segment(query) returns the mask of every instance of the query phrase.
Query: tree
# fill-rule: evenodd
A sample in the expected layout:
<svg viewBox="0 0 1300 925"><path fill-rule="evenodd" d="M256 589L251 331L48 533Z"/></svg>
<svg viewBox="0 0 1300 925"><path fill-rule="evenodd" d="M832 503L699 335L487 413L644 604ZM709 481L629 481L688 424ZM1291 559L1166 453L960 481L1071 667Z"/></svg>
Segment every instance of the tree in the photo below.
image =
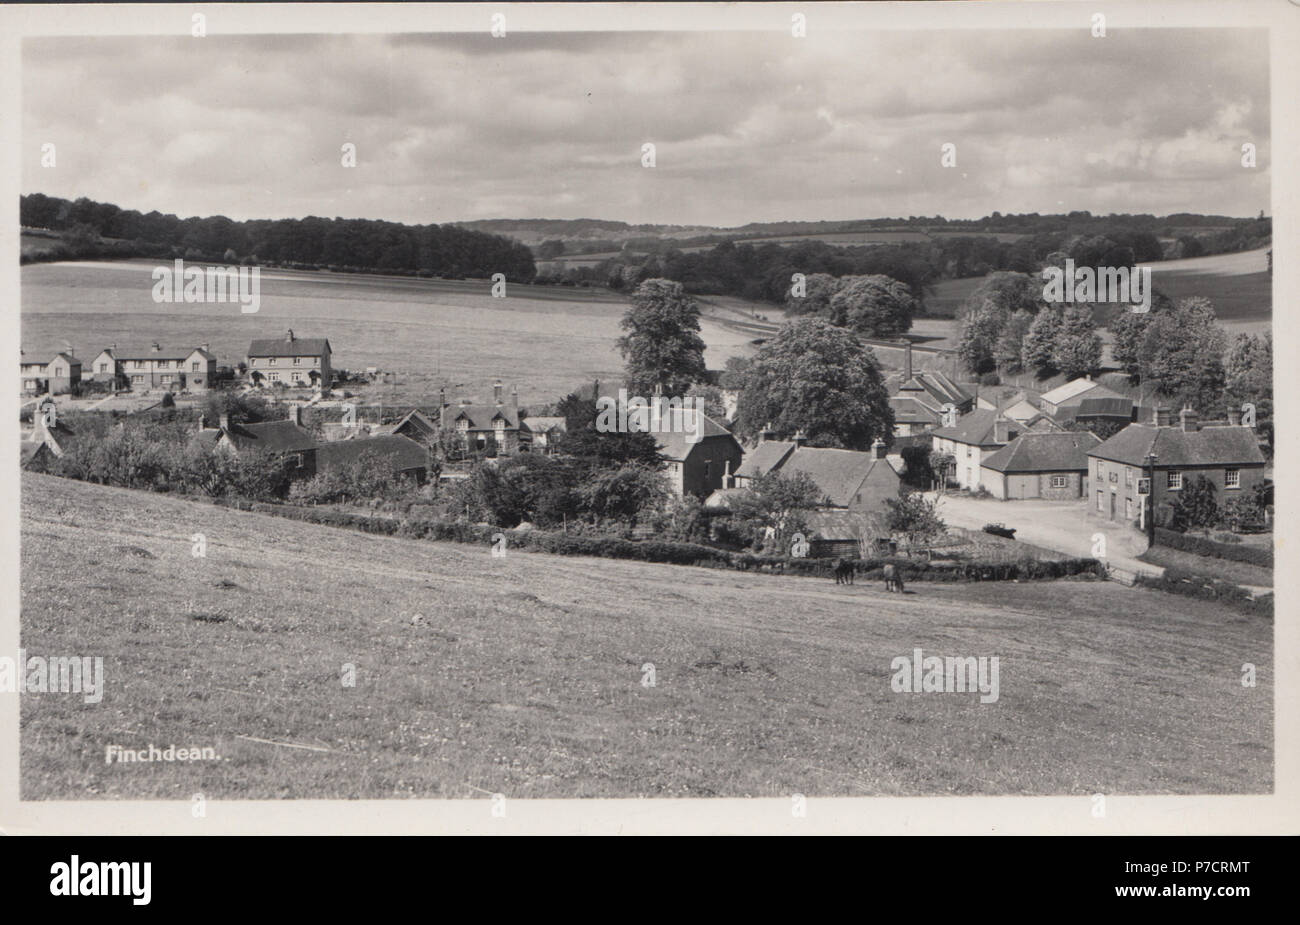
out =
<svg viewBox="0 0 1300 925"><path fill-rule="evenodd" d="M800 318L783 326L759 351L748 368L738 408L742 435L754 436L769 422L778 433L791 434L803 430L811 445L865 449L876 439L891 437L894 420L881 368L873 351L852 332L816 318Z"/></svg>
<svg viewBox="0 0 1300 925"><path fill-rule="evenodd" d="M902 498L887 498L885 502L888 508L887 522L890 533L903 535L907 538L908 546L915 545L918 539L924 542L934 539L946 530L946 525L937 514L937 501L928 501L920 494L914 493Z"/></svg>
<svg viewBox="0 0 1300 925"><path fill-rule="evenodd" d="M1265 332L1261 335L1238 334L1225 355L1224 363L1227 393L1235 407L1244 402L1256 403L1258 418L1271 418L1273 374L1273 345L1271 332Z"/></svg>
<svg viewBox="0 0 1300 925"><path fill-rule="evenodd" d="M1209 529L1219 521L1219 514L1215 484L1204 476L1198 475L1187 481L1179 492L1172 505L1172 525L1175 530L1184 531L1191 529Z"/></svg>
<svg viewBox="0 0 1300 925"><path fill-rule="evenodd" d="M831 311L830 304L832 298L840 291L841 281L837 278L826 273L810 273L805 275L804 296L797 296L787 290L784 306L787 315L813 315L829 318Z"/></svg>
<svg viewBox="0 0 1300 925"><path fill-rule="evenodd" d="M1014 374L1024 371L1022 352L1024 339L1033 323L1035 317L1029 311L1015 311L1006 322L993 348L993 359L999 368L1007 373Z"/></svg>
<svg viewBox="0 0 1300 925"><path fill-rule="evenodd" d="M1086 304L1073 304L1066 308L1062 316L1061 326L1052 353L1051 365L1071 379L1090 373L1100 365L1102 344L1097 333L1090 306Z"/></svg>
<svg viewBox="0 0 1300 925"><path fill-rule="evenodd" d="M898 337L912 327L912 317L918 308L916 299L907 285L887 276L877 275L850 277L840 280L840 286L829 302L830 320L838 326L849 328L863 337L872 338Z"/></svg>
<svg viewBox="0 0 1300 925"><path fill-rule="evenodd" d="M1036 372L1041 375L1054 371L1055 349L1064 325L1064 311L1059 305L1051 305L1038 313L1024 336L1022 348L1022 365L1024 369Z"/></svg>
<svg viewBox="0 0 1300 925"><path fill-rule="evenodd" d="M995 350L1002 334L1005 320L1003 311L989 300L968 310L963 320L958 348L958 355L966 369L975 374L993 371L997 365Z"/></svg>
<svg viewBox="0 0 1300 925"><path fill-rule="evenodd" d="M630 333L618 339L618 346L624 358L629 392L650 397L659 386L667 396L681 396L693 383L707 378L703 354L706 345L700 335L700 311L696 301L685 294L681 284L662 279L648 279L640 285L631 298L631 305L621 321L621 327Z"/></svg>
<svg viewBox="0 0 1300 925"><path fill-rule="evenodd" d="M929 467L934 476L935 480L942 489L946 485L949 471L955 471L956 461L954 454L938 452L931 452L928 457Z"/></svg>
<svg viewBox="0 0 1300 925"><path fill-rule="evenodd" d="M1171 308L1156 313L1154 306L1143 331L1138 354L1141 371L1147 383L1154 385L1158 393L1180 405L1190 405L1205 414L1212 414L1222 407L1226 385L1223 361L1227 336L1218 324L1212 303L1206 298L1182 299Z"/></svg>
<svg viewBox="0 0 1300 925"><path fill-rule="evenodd" d="M813 479L804 471L788 476L775 472L770 472L755 481L752 490L738 497L733 506L733 516L738 520L751 525L757 530L774 529L774 548L788 552L789 542L794 533L807 531L806 515L821 503L823 494Z"/></svg>
<svg viewBox="0 0 1300 925"><path fill-rule="evenodd" d="M584 506L599 522L610 520L621 521L634 527L639 519L664 507L669 497L667 482L660 474L646 467L630 464L611 470L599 470L591 474L577 489Z"/></svg>

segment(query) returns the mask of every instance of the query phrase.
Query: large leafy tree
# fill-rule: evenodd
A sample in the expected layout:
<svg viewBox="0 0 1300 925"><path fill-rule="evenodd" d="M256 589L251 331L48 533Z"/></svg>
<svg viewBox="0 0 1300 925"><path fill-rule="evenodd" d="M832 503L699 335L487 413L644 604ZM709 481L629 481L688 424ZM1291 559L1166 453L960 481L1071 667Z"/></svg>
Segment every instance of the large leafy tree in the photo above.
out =
<svg viewBox="0 0 1300 925"><path fill-rule="evenodd" d="M838 290L829 300L830 318L833 324L851 329L863 337L873 338L896 337L911 328L913 315L918 309L917 301L906 284L887 276L877 274L842 279Z"/></svg>
<svg viewBox="0 0 1300 925"><path fill-rule="evenodd" d="M812 445L865 449L877 438L889 439L893 426L893 415L877 357L854 333L817 318L800 318L786 325L759 351L746 371L744 389L738 406L743 435L754 435L769 421L780 434L804 431Z"/></svg>
<svg viewBox="0 0 1300 925"><path fill-rule="evenodd" d="M634 394L650 396L659 386L667 396L683 396L691 385L707 378L703 354L706 345L700 335L700 311L696 302L685 293L680 283L656 278L643 281L631 298L631 305L621 321L622 328L630 333L618 339L618 346L624 357L628 388Z"/></svg>
<svg viewBox="0 0 1300 925"><path fill-rule="evenodd" d="M1195 476L1188 481L1179 492L1172 505L1173 525L1174 529L1184 531L1195 529L1209 529L1219 522L1219 511L1216 497L1217 489L1213 482L1203 476Z"/></svg>
<svg viewBox="0 0 1300 925"><path fill-rule="evenodd" d="M1134 324L1125 336L1141 336L1137 344L1126 347L1125 356L1136 364L1138 374L1162 396L1177 404L1188 404L1207 414L1220 410L1224 402L1225 374L1223 359L1226 345L1226 334L1218 324L1212 303L1206 298L1183 299L1158 311L1154 304L1145 321Z"/></svg>
<svg viewBox="0 0 1300 925"><path fill-rule="evenodd" d="M1059 305L1051 305L1038 313L1028 329L1022 343L1022 368L1043 374L1055 371L1056 346L1060 338L1064 324L1064 311Z"/></svg>
<svg viewBox="0 0 1300 925"><path fill-rule="evenodd" d="M1022 352L1024 340L1036 316L1027 311L1020 310L1013 313L1004 325L993 348L993 359L1004 372L1015 374L1023 371Z"/></svg>
<svg viewBox="0 0 1300 925"><path fill-rule="evenodd" d="M807 530L807 515L822 502L822 493L812 478L805 472L798 472L788 476L777 472L770 472L756 480L752 490L738 497L734 504L733 514L736 519L751 524L755 529L773 528L776 548L786 549L793 534Z"/></svg>
<svg viewBox="0 0 1300 925"><path fill-rule="evenodd" d="M1234 405L1250 401L1256 405L1259 418L1271 418L1273 374L1273 345L1271 332L1265 332L1261 335L1239 333L1230 346L1224 360L1227 395Z"/></svg>
<svg viewBox="0 0 1300 925"><path fill-rule="evenodd" d="M987 301L982 304L968 309L962 323L958 354L966 369L977 374L993 371L997 365L996 352L1005 324L1005 312L991 301Z"/></svg>
<svg viewBox="0 0 1300 925"><path fill-rule="evenodd" d="M829 317L831 300L841 288L841 280L826 273L812 273L805 276L804 287L804 294L800 296L794 295L792 291L788 292L784 305L787 315L814 315Z"/></svg>
<svg viewBox="0 0 1300 925"><path fill-rule="evenodd" d="M1090 306L1086 304L1074 304L1066 308L1062 315L1060 331L1052 352L1052 365L1067 377L1074 378L1089 373L1100 365L1102 348L1101 341L1097 333Z"/></svg>

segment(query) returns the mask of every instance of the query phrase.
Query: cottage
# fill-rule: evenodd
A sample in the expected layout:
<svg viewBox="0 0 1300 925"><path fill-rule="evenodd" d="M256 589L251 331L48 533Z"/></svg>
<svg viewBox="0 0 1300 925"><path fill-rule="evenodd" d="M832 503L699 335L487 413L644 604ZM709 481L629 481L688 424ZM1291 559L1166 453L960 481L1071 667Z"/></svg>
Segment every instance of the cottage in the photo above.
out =
<svg viewBox="0 0 1300 925"><path fill-rule="evenodd" d="M1149 489L1156 511L1173 501L1189 481L1198 476L1206 477L1216 486L1219 504L1263 482L1266 463L1253 428L1238 425L1234 414L1227 424L1201 425L1194 409L1184 408L1175 425L1167 408L1156 408L1151 424L1133 423L1089 451L1088 488L1091 512L1108 520L1131 522L1138 518L1145 528L1147 479L1151 478Z"/></svg>
<svg viewBox="0 0 1300 925"><path fill-rule="evenodd" d="M328 339L315 337L299 338L290 328L284 338L255 339L250 344L246 358L249 379L256 385L273 385L280 383L290 387L318 387L323 394L328 394L332 385L331 348Z"/></svg>
<svg viewBox="0 0 1300 925"><path fill-rule="evenodd" d="M981 467L981 485L995 497L1004 500L1025 499L1073 500L1083 497L1088 471L1088 451L1102 442L1096 435L1086 432L1024 433L982 460Z"/></svg>
<svg viewBox="0 0 1300 925"><path fill-rule="evenodd" d="M315 471L323 472L355 462L366 453L374 453L398 475L411 477L422 484L427 480L430 465L428 448L403 435L389 434L320 444L315 448Z"/></svg>
<svg viewBox="0 0 1300 925"><path fill-rule="evenodd" d="M697 420L684 419L680 407L665 411L662 420L662 430L653 432L660 454L667 462L666 474L672 491L679 496L690 494L703 499L719 488L730 487L733 475L741 465L745 453L739 442L730 431L706 415L696 412ZM692 423L691 433L687 433L686 423Z"/></svg>
<svg viewBox="0 0 1300 925"><path fill-rule="evenodd" d="M934 430L931 435L933 452L951 455L955 460L955 470L951 475L963 489L975 491L981 486L981 467L985 459L1020 435L1024 427L992 410L977 409L958 419L956 424Z"/></svg>
<svg viewBox="0 0 1300 925"><path fill-rule="evenodd" d="M36 361L27 359L24 353L20 350L20 373L23 393L37 395L45 393L60 394L71 392L82 380L82 364L71 349L65 352L61 351L48 361Z"/></svg>
<svg viewBox="0 0 1300 925"><path fill-rule="evenodd" d="M203 391L215 387L216 358L209 350L208 344L190 348L164 348L156 340L147 347L132 347L120 348L115 344L101 351L91 363L91 377L95 382L128 383L133 390L146 391L152 389Z"/></svg>
<svg viewBox="0 0 1300 925"><path fill-rule="evenodd" d="M445 430L453 430L460 438L467 451L487 450L490 440L494 442L498 454L512 455L520 450L520 428L517 387L512 387L508 402L503 398L503 384L498 380L494 386L494 400L492 404L474 404L464 398L455 406L448 405L440 398L441 410L440 427Z"/></svg>
<svg viewBox="0 0 1300 925"><path fill-rule="evenodd" d="M805 447L800 439L795 441L763 441L748 455L737 473L736 487L752 488L757 479L773 471L788 477L803 472L816 484L821 494L820 508L845 510L854 513L877 511L887 498L895 498L899 495L900 481L899 474L886 456L886 445L878 439L870 452L830 448Z"/></svg>
<svg viewBox="0 0 1300 925"><path fill-rule="evenodd" d="M951 407L958 416L968 413L975 408L975 398L945 374L934 371L913 372L912 346L909 341L903 348L903 369L900 382L889 399L895 413L894 436L909 436L927 432L942 423L945 408Z"/></svg>
<svg viewBox="0 0 1300 925"><path fill-rule="evenodd" d="M558 441L567 431L567 422L564 417L552 416L525 417L521 422L521 438L532 447L535 452L549 453L554 449Z"/></svg>

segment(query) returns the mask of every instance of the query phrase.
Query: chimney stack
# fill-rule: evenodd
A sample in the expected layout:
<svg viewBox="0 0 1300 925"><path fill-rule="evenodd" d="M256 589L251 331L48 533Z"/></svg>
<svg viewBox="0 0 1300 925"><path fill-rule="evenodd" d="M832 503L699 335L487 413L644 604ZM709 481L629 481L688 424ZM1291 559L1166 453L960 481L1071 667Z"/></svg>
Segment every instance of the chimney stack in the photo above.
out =
<svg viewBox="0 0 1300 925"><path fill-rule="evenodd" d="M230 430L230 420L228 412L222 412L219 417L219 425L221 430L226 431Z"/></svg>
<svg viewBox="0 0 1300 925"><path fill-rule="evenodd" d="M288 329L286 333L286 342L292 343L295 339L294 333L292 329Z"/></svg>
<svg viewBox="0 0 1300 925"><path fill-rule="evenodd" d="M447 404L445 398L445 388L440 387L438 395L439 399L439 409L445 408Z"/></svg>
<svg viewBox="0 0 1300 925"><path fill-rule="evenodd" d="M295 424L301 427L303 423L302 416L302 403L295 402L290 405L290 420Z"/></svg>
<svg viewBox="0 0 1300 925"><path fill-rule="evenodd" d="M877 438L871 446L873 458L878 459L884 459L887 452L887 447L883 440Z"/></svg>
<svg viewBox="0 0 1300 925"><path fill-rule="evenodd" d="M494 402L499 408L502 404L502 391L503 385L501 381L497 380L494 386Z"/></svg>
<svg viewBox="0 0 1300 925"><path fill-rule="evenodd" d="M904 360L903 383L909 382L913 375L913 361L912 344L910 340L905 342L904 352Z"/></svg>
<svg viewBox="0 0 1300 925"><path fill-rule="evenodd" d="M726 489L734 487L734 478L731 473L731 463L730 459L724 460L724 473L722 481L722 488Z"/></svg>
<svg viewBox="0 0 1300 925"><path fill-rule="evenodd" d="M1185 406L1180 412L1179 416L1181 429L1185 433L1199 431L1199 418L1197 412L1190 407Z"/></svg>
<svg viewBox="0 0 1300 925"><path fill-rule="evenodd" d="M795 432L792 439L797 447L803 447L806 445L808 438L804 430L800 429Z"/></svg>
<svg viewBox="0 0 1300 925"><path fill-rule="evenodd" d="M1158 406L1154 409L1153 418L1153 423L1157 426L1170 426L1172 418L1171 411L1168 407Z"/></svg>
<svg viewBox="0 0 1300 925"><path fill-rule="evenodd" d="M512 384L511 394L510 392L511 401L510 405L513 410L518 410L518 395L517 384Z"/></svg>
<svg viewBox="0 0 1300 925"><path fill-rule="evenodd" d="M1237 409L1234 408L1227 411L1227 421L1229 426L1240 426L1241 414Z"/></svg>
<svg viewBox="0 0 1300 925"><path fill-rule="evenodd" d="M776 435L773 429L771 422L767 422L762 429L759 436L761 442L768 442L776 439Z"/></svg>
<svg viewBox="0 0 1300 925"><path fill-rule="evenodd" d="M151 345L151 352L156 353L160 351L160 345L157 341L153 341Z"/></svg>
<svg viewBox="0 0 1300 925"><path fill-rule="evenodd" d="M205 352L210 352L210 343L205 342L200 345L200 349L201 349Z"/></svg>

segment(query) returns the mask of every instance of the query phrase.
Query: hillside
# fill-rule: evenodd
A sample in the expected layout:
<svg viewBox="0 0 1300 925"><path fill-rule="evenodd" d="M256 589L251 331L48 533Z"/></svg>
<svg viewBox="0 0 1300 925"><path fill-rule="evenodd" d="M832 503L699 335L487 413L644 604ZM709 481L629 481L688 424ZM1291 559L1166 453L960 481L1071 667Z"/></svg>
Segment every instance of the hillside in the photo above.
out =
<svg viewBox="0 0 1300 925"><path fill-rule="evenodd" d="M198 502L24 474L22 482L22 643L30 653L104 656L108 691L99 705L74 696L30 695L22 699L22 799L236 798L530 797L1172 793L1266 792L1272 790L1272 627L1193 600L1096 581L912 586L904 597L875 587L630 562L515 553L494 559L486 548L378 537L212 507ZM927 654L1000 657L1000 699L982 706L976 694L898 694L890 689L890 661L919 647ZM124 765L104 763L107 745L214 747L220 761ZM1260 666L1259 686L1243 689L1238 668L1247 660ZM206 534L206 558L191 556L195 532ZM339 683L345 663L356 666L355 688ZM656 686L641 686L644 664L654 663Z"/></svg>

